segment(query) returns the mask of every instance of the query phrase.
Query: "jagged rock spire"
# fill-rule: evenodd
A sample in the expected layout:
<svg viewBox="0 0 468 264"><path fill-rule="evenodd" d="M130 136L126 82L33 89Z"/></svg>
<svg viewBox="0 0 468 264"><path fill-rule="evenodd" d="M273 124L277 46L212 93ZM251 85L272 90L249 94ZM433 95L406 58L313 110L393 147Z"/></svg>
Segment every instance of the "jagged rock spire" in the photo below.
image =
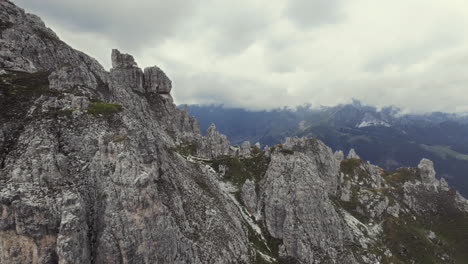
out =
<svg viewBox="0 0 468 264"><path fill-rule="evenodd" d="M200 142L200 146L197 153L200 157L211 158L216 158L224 155L228 155L230 152L230 143L226 136L219 133L216 129L215 124L211 124L207 131L206 136L202 138Z"/></svg>
<svg viewBox="0 0 468 264"><path fill-rule="evenodd" d="M111 54L113 68L111 70L111 75L113 78L116 87L125 88L130 88L135 91L142 93L148 93L169 94L172 88L172 82L160 68L156 66L145 68L144 72L139 68L132 55L121 53L118 49L113 49Z"/></svg>
<svg viewBox="0 0 468 264"><path fill-rule="evenodd" d="M160 68L156 66L152 66L152 67L145 68L144 73L145 84L145 88L147 92L151 92L163 94L169 94L172 88L172 82Z"/></svg>
<svg viewBox="0 0 468 264"><path fill-rule="evenodd" d="M335 152L334 151L334 156L337 160L341 162L343 159L344 161L344 154L342 150L340 150Z"/></svg>
<svg viewBox="0 0 468 264"><path fill-rule="evenodd" d="M210 135L215 133L216 131L216 125L213 123L212 123L207 130L207 135Z"/></svg>
<svg viewBox="0 0 468 264"><path fill-rule="evenodd" d="M113 48L111 57L112 61L112 67L115 68L134 68L138 67L138 66L134 59L132 55L122 53L118 50Z"/></svg>
<svg viewBox="0 0 468 264"><path fill-rule="evenodd" d="M251 145L249 141L244 141L242 145L241 146L239 154L242 157L250 157L251 155Z"/></svg>
<svg viewBox="0 0 468 264"><path fill-rule="evenodd" d="M353 147L349 152L347 156L347 159L360 159L360 158L355 151Z"/></svg>
<svg viewBox="0 0 468 264"><path fill-rule="evenodd" d="M419 170L420 168L422 182L425 183L431 183L435 181L436 179L435 177L436 173L434 167L434 165L432 161L424 158L424 159L421 160L418 166Z"/></svg>

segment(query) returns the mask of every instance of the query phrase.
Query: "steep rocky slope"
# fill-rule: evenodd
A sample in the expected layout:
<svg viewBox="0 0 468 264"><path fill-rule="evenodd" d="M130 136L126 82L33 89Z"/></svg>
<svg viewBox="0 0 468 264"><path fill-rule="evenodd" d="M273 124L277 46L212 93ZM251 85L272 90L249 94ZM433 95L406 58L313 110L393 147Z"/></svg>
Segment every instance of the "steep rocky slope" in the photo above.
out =
<svg viewBox="0 0 468 264"><path fill-rule="evenodd" d="M432 163L424 159L418 168L404 168L390 173L363 161L353 151L346 160L341 152L334 153L319 140L306 138L290 138L284 144L262 149L247 142L236 148L212 126L206 136L201 136L197 123L186 111L177 109L172 101L170 80L158 66L140 70L131 55L112 50L112 69L108 73L95 60L65 44L35 16L26 13L9 1L0 0L0 207L0 263L447 263L464 263L467 259L464 231L468 230L468 202L443 181L436 180Z"/></svg>

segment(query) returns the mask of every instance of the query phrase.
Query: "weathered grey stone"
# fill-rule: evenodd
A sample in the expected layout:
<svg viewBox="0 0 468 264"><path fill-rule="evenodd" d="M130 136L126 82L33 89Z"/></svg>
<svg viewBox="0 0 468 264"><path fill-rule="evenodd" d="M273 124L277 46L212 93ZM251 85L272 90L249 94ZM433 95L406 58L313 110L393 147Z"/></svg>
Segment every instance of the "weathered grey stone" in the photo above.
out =
<svg viewBox="0 0 468 264"><path fill-rule="evenodd" d="M334 154L335 158L339 161L342 162L340 161L344 160L344 155L343 151L339 150L340 151L336 151Z"/></svg>
<svg viewBox="0 0 468 264"><path fill-rule="evenodd" d="M57 252L59 263L91 263L91 258L90 254L91 248L89 247L90 243L88 235L89 229L86 217L86 207L85 202L80 195L67 190L62 193L61 201L62 212L59 233L57 240Z"/></svg>
<svg viewBox="0 0 468 264"><path fill-rule="evenodd" d="M137 64L132 56L128 54L123 54L118 50L113 48L111 56L112 66L114 69L121 68L127 69L136 68L138 67Z"/></svg>
<svg viewBox="0 0 468 264"><path fill-rule="evenodd" d="M239 156L244 157L250 157L251 155L251 146L249 141L244 141L240 148L239 152Z"/></svg>
<svg viewBox="0 0 468 264"><path fill-rule="evenodd" d="M116 90L121 90L130 89L136 92L143 93L145 92L144 85L144 75L142 69L138 68L136 63L131 55L125 54L121 54L118 50L114 49L112 52L112 63L113 67L110 72L111 86Z"/></svg>
<svg viewBox="0 0 468 264"><path fill-rule="evenodd" d="M420 169L422 182L424 183L431 184L435 182L436 180L435 176L436 174L433 162L427 159L422 159L419 164L418 167Z"/></svg>
<svg viewBox="0 0 468 264"><path fill-rule="evenodd" d="M56 70L49 75L49 87L52 89L65 92L71 92L75 89L87 91L88 96L92 92L86 90L96 90L98 86L97 80L94 74L88 70L85 66L73 67L70 65L65 65Z"/></svg>
<svg viewBox="0 0 468 264"><path fill-rule="evenodd" d="M360 158L355 151L353 147L352 150L351 148L347 156L347 159L360 159Z"/></svg>
<svg viewBox="0 0 468 264"><path fill-rule="evenodd" d="M3 0L0 3L0 19L2 22L0 45L0 68L4 69L29 72L48 71L59 68L63 65L85 66L99 78L105 81L106 78L104 68L94 59L81 52L75 50L70 47L59 39L51 29L47 28L40 18L34 15L25 13L23 9L16 7L11 1Z"/></svg>
<svg viewBox="0 0 468 264"><path fill-rule="evenodd" d="M385 196L379 193L376 193L369 190L364 189L359 191L358 196L358 200L359 204L364 205L359 208L361 210L362 214L376 219L381 218L382 214L386 212L389 205L389 199Z"/></svg>
<svg viewBox="0 0 468 264"><path fill-rule="evenodd" d="M198 155L202 157L209 158L216 158L227 155L231 154L230 148L230 144L226 136L221 134L216 130L216 126L213 124L208 128L206 136L201 139L200 146L198 149Z"/></svg>
<svg viewBox="0 0 468 264"><path fill-rule="evenodd" d="M152 93L169 94L172 88L172 82L160 68L156 66L152 66L154 67L149 67L144 69L145 88L147 92Z"/></svg>
<svg viewBox="0 0 468 264"><path fill-rule="evenodd" d="M351 199L352 192L351 191L351 181L347 180L349 181L344 181L341 187L340 191L341 191L340 195L340 199L343 201L349 202Z"/></svg>
<svg viewBox="0 0 468 264"><path fill-rule="evenodd" d="M449 191L450 189L450 188L447 182L444 178L441 178L440 181L440 187L441 191Z"/></svg>
<svg viewBox="0 0 468 264"><path fill-rule="evenodd" d="M324 147L322 143L316 140L303 138L288 138L283 146L294 151L292 155L277 150L271 154L271 161L261 186L260 201L260 210L264 212L263 218L269 233L274 237L283 241L283 247L279 254L292 257L302 263L320 263L327 259L341 260L341 263L354 263L352 255L346 254L344 248L345 242L350 235L344 223L328 197L328 191L333 192L330 188L333 184L337 184L338 170L338 163L331 150Z"/></svg>
<svg viewBox="0 0 468 264"><path fill-rule="evenodd" d="M257 210L256 205L257 207L257 196L255 188L255 184L252 180L247 180L242 187L241 194L242 201L246 208L251 214L255 214Z"/></svg>
<svg viewBox="0 0 468 264"><path fill-rule="evenodd" d="M293 138L287 138L283 145L285 149L291 150L295 153L297 151L304 154L310 162L310 166L314 168L316 175L323 180L326 185L326 190L331 194L336 194L339 177L340 162L336 159L332 150L321 141L316 139L308 138L302 137L304 138L291 137Z"/></svg>

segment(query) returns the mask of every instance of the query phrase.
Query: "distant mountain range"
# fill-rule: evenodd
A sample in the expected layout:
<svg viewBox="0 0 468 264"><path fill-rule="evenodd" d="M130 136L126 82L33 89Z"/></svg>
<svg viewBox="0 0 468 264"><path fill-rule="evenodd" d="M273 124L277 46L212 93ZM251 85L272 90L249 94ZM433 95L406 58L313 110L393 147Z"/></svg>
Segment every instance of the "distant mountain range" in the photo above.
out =
<svg viewBox="0 0 468 264"><path fill-rule="evenodd" d="M286 137L297 136L310 136L319 138L335 150L342 150L346 152L354 148L361 157L386 169L392 170L401 167L416 166L421 159L425 157L434 161L439 177L445 178L465 196L468 196L468 114L456 114L436 112L427 114L402 114L397 107L388 107L379 109L361 104L358 100L352 103L330 107L313 108L307 105L298 107L294 109L277 109L270 111L253 111L237 108L226 108L214 105L207 106L193 105L188 106L189 113L195 116L199 121L201 129L205 131L212 123L216 124L218 130L227 136L233 144L240 144L244 141L258 142L264 145L274 145L283 142Z"/></svg>

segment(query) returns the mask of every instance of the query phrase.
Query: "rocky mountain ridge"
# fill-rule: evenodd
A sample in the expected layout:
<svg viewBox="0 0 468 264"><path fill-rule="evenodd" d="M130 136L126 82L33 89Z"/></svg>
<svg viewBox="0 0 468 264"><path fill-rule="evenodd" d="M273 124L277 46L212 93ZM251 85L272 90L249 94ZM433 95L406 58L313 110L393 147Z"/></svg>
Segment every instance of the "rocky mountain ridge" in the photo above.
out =
<svg viewBox="0 0 468 264"><path fill-rule="evenodd" d="M227 138L211 126L205 136L201 136L197 122L185 109L179 110L172 101L170 80L157 66L141 70L130 55L113 50L111 55L113 68L108 72L93 59L63 43L38 17L26 13L9 1L0 0L0 159L0 263L307 263L462 263L466 258L466 239L460 235L460 230L468 230L468 202L442 180L436 180L432 162L423 159L418 168L403 168L389 173L360 159L355 151L350 152L345 160L343 152L334 152L321 141L310 138L289 138L282 144L263 148L246 142L239 147L231 146Z"/></svg>
<svg viewBox="0 0 468 264"><path fill-rule="evenodd" d="M244 141L257 142L270 146L284 142L286 137L316 137L323 141L334 150L342 150L347 152L353 148L365 159L387 170L394 170L400 167L412 167L417 166L421 158L425 157L433 160L439 173L438 177L443 177L466 197L468 196L468 179L465 174L468 169L468 126L466 116L459 114L434 113L425 115L403 115L398 109L391 107L380 109L362 104L356 101L352 104L340 105L332 107L314 108L307 106L301 106L294 109L277 109L269 111L250 111L245 109L227 108L219 106L188 105L189 114L196 116L202 130L206 130L211 123L216 123L219 131L227 136L232 143L239 145Z"/></svg>

